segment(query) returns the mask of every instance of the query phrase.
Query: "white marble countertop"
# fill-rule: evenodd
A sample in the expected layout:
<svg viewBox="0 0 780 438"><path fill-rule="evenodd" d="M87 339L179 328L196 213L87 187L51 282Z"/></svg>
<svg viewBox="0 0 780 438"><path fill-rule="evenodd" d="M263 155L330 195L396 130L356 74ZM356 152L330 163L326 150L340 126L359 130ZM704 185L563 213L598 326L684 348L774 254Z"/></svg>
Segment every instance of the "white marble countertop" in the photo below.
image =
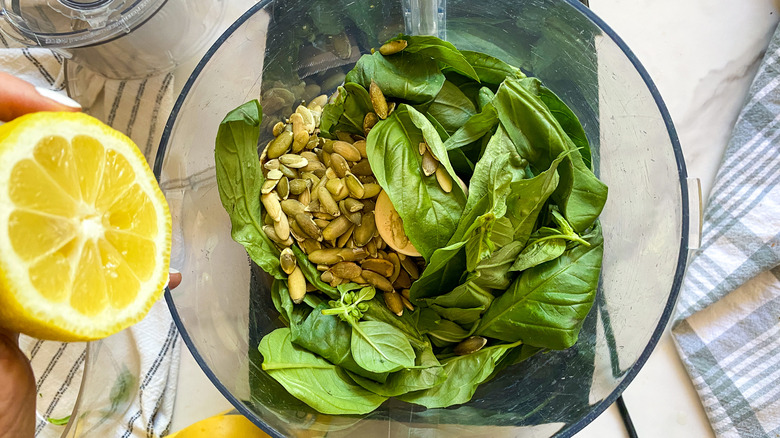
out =
<svg viewBox="0 0 780 438"><path fill-rule="evenodd" d="M623 38L649 72L667 105L679 135L686 161L689 176L700 178L703 195L706 200L732 128L753 77L780 17L780 0L757 0L730 2L723 0L590 0L590 7ZM678 357L668 330L643 368L624 393L624 399L640 437L714 437L694 389ZM173 431L232 407L208 380L187 350L183 347L178 390L172 427ZM616 408L612 407L575 436L579 438L620 438L628 436ZM180 67L176 79L181 84L195 64ZM237 16L237 11L228 11L228 16Z"/></svg>

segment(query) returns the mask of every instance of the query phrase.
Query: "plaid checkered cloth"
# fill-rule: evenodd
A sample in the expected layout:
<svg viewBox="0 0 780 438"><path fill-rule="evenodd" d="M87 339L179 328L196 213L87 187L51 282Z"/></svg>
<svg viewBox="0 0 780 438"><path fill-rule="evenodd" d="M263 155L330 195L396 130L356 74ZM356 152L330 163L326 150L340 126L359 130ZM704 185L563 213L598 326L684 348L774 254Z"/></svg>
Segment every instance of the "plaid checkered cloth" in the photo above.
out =
<svg viewBox="0 0 780 438"><path fill-rule="evenodd" d="M758 73L750 89L748 99L738 119L716 179L704 217L701 250L692 257L688 268L672 332L682 359L704 406L716 437L780 437L780 183L780 49L780 27L774 35Z"/></svg>

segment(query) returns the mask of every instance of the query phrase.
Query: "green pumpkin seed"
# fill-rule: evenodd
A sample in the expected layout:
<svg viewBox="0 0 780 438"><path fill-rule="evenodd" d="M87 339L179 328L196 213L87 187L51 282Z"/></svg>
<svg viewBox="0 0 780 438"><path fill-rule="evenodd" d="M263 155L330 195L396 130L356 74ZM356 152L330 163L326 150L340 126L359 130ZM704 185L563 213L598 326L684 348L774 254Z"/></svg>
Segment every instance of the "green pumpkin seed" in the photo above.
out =
<svg viewBox="0 0 780 438"><path fill-rule="evenodd" d="M395 282L400 274L401 268L400 260L398 256L395 252L390 252L392 253L387 254L387 260L391 262L393 266L393 272L389 278L390 282Z"/></svg>
<svg viewBox="0 0 780 438"><path fill-rule="evenodd" d="M338 140L346 142L351 144L354 141L351 136L352 135L347 132L342 131L338 131L334 133L338 139Z"/></svg>
<svg viewBox="0 0 780 438"><path fill-rule="evenodd" d="M382 55L387 56L397 53L401 51L407 47L408 43L406 40L400 39L398 40L390 41L384 44L380 47L379 51Z"/></svg>
<svg viewBox="0 0 780 438"><path fill-rule="evenodd" d="M297 261L293 252L290 248L286 248L280 252L280 265L283 271L288 275L292 273L297 265Z"/></svg>
<svg viewBox="0 0 780 438"><path fill-rule="evenodd" d="M279 182L277 185L277 193L282 200L286 200L288 197L290 193L289 188L289 180L287 177L283 177Z"/></svg>
<svg viewBox="0 0 780 438"><path fill-rule="evenodd" d="M305 168L308 164L308 160L300 155L294 154L284 154L279 157L281 164L293 169L298 169Z"/></svg>
<svg viewBox="0 0 780 438"><path fill-rule="evenodd" d="M265 195L271 193L275 188L279 181L278 179L267 179L263 184L261 188L261 194Z"/></svg>
<svg viewBox="0 0 780 438"><path fill-rule="evenodd" d="M300 267L296 266L293 271L288 277L288 288L290 297L295 304L302 302L305 296L306 292L306 281L303 273Z"/></svg>
<svg viewBox="0 0 780 438"><path fill-rule="evenodd" d="M308 180L297 178L289 181L289 189L291 194L296 196L299 195L306 189L310 186L311 182Z"/></svg>
<svg viewBox="0 0 780 438"><path fill-rule="evenodd" d="M280 239L285 240L290 239L290 228L288 218L284 213L282 213L279 220L275 222L273 226L275 232Z"/></svg>
<svg viewBox="0 0 780 438"><path fill-rule="evenodd" d="M408 273L402 269L399 274L395 281L392 283L394 288L401 289L407 289L411 287L411 280Z"/></svg>
<svg viewBox="0 0 780 438"><path fill-rule="evenodd" d="M327 219L319 218L315 217L314 220L315 224L321 229L325 228L329 225L331 221Z"/></svg>
<svg viewBox="0 0 780 438"><path fill-rule="evenodd" d="M285 126L284 122L279 121L273 126L272 131L272 135L275 137L279 136L284 130Z"/></svg>
<svg viewBox="0 0 780 438"><path fill-rule="evenodd" d="M348 161L352 161L354 162L359 161L362 157L359 150L349 143L341 141L335 141L333 147L334 153L338 153L341 156Z"/></svg>
<svg viewBox="0 0 780 438"><path fill-rule="evenodd" d="M391 277L394 271L394 265L389 261L384 259L376 258L367 258L361 263L362 268L375 272L387 278Z"/></svg>
<svg viewBox="0 0 780 438"><path fill-rule="evenodd" d="M279 238L279 237L274 230L274 227L270 225L264 225L262 229L269 239L278 244L284 247L290 246L294 243L293 238L289 237L285 240Z"/></svg>
<svg viewBox="0 0 780 438"><path fill-rule="evenodd" d="M351 196L355 198L363 198L365 195L365 189L362 183L358 179L355 175L348 171L347 172L344 178L344 180L347 188Z"/></svg>
<svg viewBox="0 0 780 438"><path fill-rule="evenodd" d="M372 169L371 169L369 161L366 159L362 159L353 165L350 170L354 174L360 176L369 176L373 175Z"/></svg>
<svg viewBox="0 0 780 438"><path fill-rule="evenodd" d="M281 206L278 198L275 193L270 193L261 195L261 201L269 215L276 223L280 220L282 213Z"/></svg>
<svg viewBox="0 0 780 438"><path fill-rule="evenodd" d="M357 149L360 155L363 159L367 159L367 152L366 148L367 144L366 140L359 140L352 144L352 146L356 149ZM352 161L356 161L358 160L354 160Z"/></svg>
<svg viewBox="0 0 780 438"><path fill-rule="evenodd" d="M365 246L373 237L376 232L376 226L374 214L372 211L364 214L361 220L361 224L355 229L354 235L355 243L359 246Z"/></svg>
<svg viewBox="0 0 780 438"><path fill-rule="evenodd" d="M336 242L336 246L340 248L344 248L351 239L353 232L355 228L355 225L351 225L347 232L343 234L338 238Z"/></svg>
<svg viewBox="0 0 780 438"><path fill-rule="evenodd" d="M454 354L461 356L474 353L478 351L486 345L487 339L483 337L479 336L470 336L464 340L459 343L453 350Z"/></svg>
<svg viewBox="0 0 780 438"><path fill-rule="evenodd" d="M333 198L331 194L325 186L319 186L317 194L321 205L325 212L335 217L340 216L340 211L336 202Z"/></svg>
<svg viewBox="0 0 780 438"><path fill-rule="evenodd" d="M361 275L362 270L360 266L359 266L353 262L339 262L331 267L330 271L336 276L347 279L353 279Z"/></svg>
<svg viewBox="0 0 780 438"><path fill-rule="evenodd" d="M345 158L338 153L334 152L334 153L330 155L330 166L339 178L343 178L349 170L349 166Z"/></svg>
<svg viewBox="0 0 780 438"><path fill-rule="evenodd" d="M285 214L295 219L297 215L305 212L305 206L300 202L294 199L287 199L280 202L281 207Z"/></svg>
<svg viewBox="0 0 780 438"><path fill-rule="evenodd" d="M369 284L385 292L393 292L393 287L390 281L386 278L375 272L368 270L363 269L361 275L367 282Z"/></svg>
<svg viewBox="0 0 780 438"><path fill-rule="evenodd" d="M292 132L284 131L271 142L266 149L267 157L271 159L276 158L286 153L290 148L292 144L293 140L293 136Z"/></svg>
<svg viewBox="0 0 780 438"><path fill-rule="evenodd" d="M401 295L402 300L404 307L406 307L408 310L413 312L414 311L414 307L408 298L407 298L403 295ZM405 289L403 290L409 291L409 289Z"/></svg>
<svg viewBox="0 0 780 438"><path fill-rule="evenodd" d="M304 233L310 237L318 241L322 241L323 238L319 226L315 223L313 217L306 213L299 213L294 216L295 221Z"/></svg>
<svg viewBox="0 0 780 438"><path fill-rule="evenodd" d="M279 169L280 163L277 159L271 159L273 160L268 160L264 165L265 169L271 171L269 170Z"/></svg>
<svg viewBox="0 0 780 438"><path fill-rule="evenodd" d="M399 317L403 315L403 305L402 301L401 296L393 291L385 292L383 295L386 306L388 309Z"/></svg>
<svg viewBox="0 0 780 438"><path fill-rule="evenodd" d="M375 112L379 119L385 119L388 115L388 104L383 93L378 85L372 80L369 87L369 93L372 104Z"/></svg>
<svg viewBox="0 0 780 438"><path fill-rule="evenodd" d="M375 112L368 112L364 118L363 123L363 131L365 135L368 135L369 131L374 127L379 120Z"/></svg>
<svg viewBox="0 0 780 438"><path fill-rule="evenodd" d="M353 213L364 209L364 203L353 198L347 198L344 200L345 210L348 212Z"/></svg>
<svg viewBox="0 0 780 438"><path fill-rule="evenodd" d="M297 153L301 152L305 148L308 143L310 138L310 134L306 131L302 131L294 135L294 139L292 147L292 152Z"/></svg>
<svg viewBox="0 0 780 438"><path fill-rule="evenodd" d="M374 183L367 183L363 184L364 190L364 195L361 199L367 199L376 197L381 191L381 185Z"/></svg>
<svg viewBox="0 0 780 438"><path fill-rule="evenodd" d="M435 159L429 150L426 150L422 157L422 169L425 176L430 176L434 174L439 167L439 162L435 160Z"/></svg>
<svg viewBox="0 0 780 438"><path fill-rule="evenodd" d="M323 238L326 240L335 240L343 234L347 232L352 225L352 223L344 216L339 216L328 224L322 231Z"/></svg>
<svg viewBox="0 0 780 438"><path fill-rule="evenodd" d="M437 181L440 186L445 193L450 193L452 190L452 186L453 182L451 178L444 167L445 166L438 166L435 173Z"/></svg>
<svg viewBox="0 0 780 438"><path fill-rule="evenodd" d="M399 255L399 260L400 258L401 265L404 269L409 275L412 280L418 279L420 275L419 273L419 269L415 262L410 257Z"/></svg>
<svg viewBox="0 0 780 438"><path fill-rule="evenodd" d="M290 179L294 179L299 177L296 171L283 164L280 163L279 169L282 173L282 174Z"/></svg>

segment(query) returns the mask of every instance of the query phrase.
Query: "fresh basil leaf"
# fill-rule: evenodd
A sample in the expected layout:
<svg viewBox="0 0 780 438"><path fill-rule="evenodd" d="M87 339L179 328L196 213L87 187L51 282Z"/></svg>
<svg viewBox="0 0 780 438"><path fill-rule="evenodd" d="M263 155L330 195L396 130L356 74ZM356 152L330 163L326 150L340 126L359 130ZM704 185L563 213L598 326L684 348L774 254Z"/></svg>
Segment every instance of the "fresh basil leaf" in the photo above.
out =
<svg viewBox="0 0 780 438"><path fill-rule="evenodd" d="M477 73L461 52L451 43L442 40L434 36L420 35L411 36L405 35L400 35L397 39L403 39L407 41L408 45L402 52L415 53L432 58L442 64L475 81L480 81Z"/></svg>
<svg viewBox="0 0 780 438"><path fill-rule="evenodd" d="M279 264L279 251L262 230L262 207L260 201L261 188L264 182L257 151L257 145L260 133L260 125L262 118L262 107L256 99L242 105L227 114L219 126L215 144L216 177L220 199L230 218L231 224L231 237L245 248L251 259L267 273L278 279L283 279L287 277L281 270Z"/></svg>
<svg viewBox="0 0 780 438"><path fill-rule="evenodd" d="M471 117L477 113L474 103L455 85L451 81L445 81L439 92L431 103L427 107L427 113L436 119L445 129L449 133L453 133L466 123Z"/></svg>
<svg viewBox="0 0 780 438"><path fill-rule="evenodd" d="M455 230L466 200L462 189L454 179L456 175L448 161L446 153L435 129L425 117L411 107L401 104L387 119L379 121L371 130L367 139L367 153L370 164L379 184L385 191L406 225L405 230L412 243L426 260L430 260L432 253L445 245ZM425 139L434 153L449 172L454 181L452 193L445 193L439 185L434 175L426 177L421 172L422 158L418 151L418 145Z"/></svg>
<svg viewBox="0 0 780 438"><path fill-rule="evenodd" d="M524 244L518 241L513 241L508 244L495 251L487 258L481 261L476 267L475 274L470 281L476 285L486 289L496 289L502 291L506 290L510 285L516 274L509 271L516 258L523 248Z"/></svg>
<svg viewBox="0 0 780 438"><path fill-rule="evenodd" d="M467 402L472 398L477 387L491 376L496 365L503 356L512 348L518 346L519 343L497 345L484 348L474 353L462 356L455 356L442 361L447 378L442 384L427 390L409 393L398 396L400 400L421 405L427 408L437 408L446 407Z"/></svg>
<svg viewBox="0 0 780 438"><path fill-rule="evenodd" d="M475 167L474 173L469 184L469 194L464 211L468 213L483 196L491 197L488 211L499 209L503 210L506 205L506 200L510 193L510 182L524 178L524 167L522 161L505 130L500 126L493 135L487 145L484 154ZM505 213L496 211L494 216L499 219Z"/></svg>
<svg viewBox="0 0 780 438"><path fill-rule="evenodd" d="M524 78L525 76L520 69L512 66L499 59L483 53L472 51L461 50L461 53L467 61L473 68L477 74L480 82L495 85L501 84L507 77L512 78Z"/></svg>
<svg viewBox="0 0 780 438"><path fill-rule="evenodd" d="M320 135L327 138L333 137L340 119L344 111L344 105L347 98L347 91L343 86L339 86L332 101L326 104L323 108L320 120Z"/></svg>
<svg viewBox="0 0 780 438"><path fill-rule="evenodd" d="M411 367L415 365L415 353L406 336L398 329L386 323L375 321L361 321L352 324L352 334L351 341L352 353L356 363L364 369L375 373L392 372Z"/></svg>
<svg viewBox="0 0 780 438"><path fill-rule="evenodd" d="M577 117L573 112L554 92L543 86L539 87L539 97L553 115L579 152L586 167L592 169L591 160L591 151L589 142L582 126Z"/></svg>
<svg viewBox="0 0 780 438"><path fill-rule="evenodd" d="M328 309L328 304L321 303L297 326L291 327L292 343L322 357L330 362L347 370L369 379L380 382L385 382L389 373L374 373L366 370L357 364L352 355L351 344L352 329L350 325L333 315L323 315L321 310Z"/></svg>
<svg viewBox="0 0 780 438"><path fill-rule="evenodd" d="M457 343L468 337L470 333L459 325L452 321L443 318L431 308L425 307L420 307L416 313L416 324L421 332L428 335L434 345L438 347L443 347Z"/></svg>
<svg viewBox="0 0 780 438"><path fill-rule="evenodd" d="M393 397L407 393L431 388L443 383L447 376L442 365L439 362L429 345L423 350L417 352L417 359L415 363L415 368L405 369L392 373L384 384L379 383L351 373L349 374L355 382L364 388L378 395L389 397Z"/></svg>
<svg viewBox="0 0 780 438"><path fill-rule="evenodd" d="M429 306L434 305L438 305L444 307L459 307L464 308L481 306L487 308L494 299L493 295L488 291L472 283L467 281L451 291L447 293L430 298L422 299L421 303Z"/></svg>
<svg viewBox="0 0 780 438"><path fill-rule="evenodd" d="M511 271L523 271L546 262L554 260L562 255L566 249L566 240L559 238L530 243L520 254L510 268Z"/></svg>
<svg viewBox="0 0 780 438"><path fill-rule="evenodd" d="M484 107L482 112L473 115L460 126L444 143L446 149L451 151L471 144L486 135L491 133L496 127L498 123L498 115L495 109L491 104Z"/></svg>
<svg viewBox="0 0 780 438"><path fill-rule="evenodd" d="M289 393L323 414L363 414L373 411L387 399L362 388L353 382L343 369L304 349L294 346L291 341L292 336L289 328L280 328L263 337L258 348L263 357L262 369L282 385Z"/></svg>
<svg viewBox="0 0 780 438"><path fill-rule="evenodd" d="M371 55L363 55L352 70L346 75L345 82L355 82L367 90L372 80L379 86L385 96L403 100L413 103L423 103L433 100L439 92L445 80L435 60L421 55L404 51L388 57L382 56L378 51Z"/></svg>
<svg viewBox="0 0 780 438"><path fill-rule="evenodd" d="M514 228L515 241L520 241L524 247L533 231L540 213L548 199L555 192L560 180L558 171L559 166L570 152L564 152L550 164L549 168L532 178L511 182L511 192L515 194L523 194L523 196L511 197L507 202L507 211L506 216L511 221Z"/></svg>
<svg viewBox="0 0 780 438"><path fill-rule="evenodd" d="M376 297L368 302L369 308L363 315L366 320L383 322L397 329L403 333L411 344L413 349L418 350L423 350L428 343L426 338L419 332L414 322L410 312L405 312L399 317L388 309L382 298Z"/></svg>
<svg viewBox="0 0 780 438"><path fill-rule="evenodd" d="M501 123L512 140L521 156L529 161L533 169L539 170L548 168L553 161L563 153L567 153L567 158L558 166L560 181L552 196L576 231L581 232L591 226L602 210L607 197L607 187L586 167L579 154L568 154L577 149L550 112L537 95L540 85L534 77L519 80L507 79L499 88L494 101Z"/></svg>
<svg viewBox="0 0 780 438"><path fill-rule="evenodd" d="M482 318L476 334L509 342L521 340L527 344L552 349L565 349L571 347L577 340L579 331L583 321L592 306L598 283L603 251L603 240L600 227L596 226L592 232L585 238L592 246L578 245L554 260L526 270L514 282L508 291L496 299Z"/></svg>
<svg viewBox="0 0 780 438"><path fill-rule="evenodd" d="M480 111L484 111L489 105L492 107L492 101L495 97L495 93L487 87L482 87L479 91L477 98L478 107Z"/></svg>
<svg viewBox="0 0 780 438"><path fill-rule="evenodd" d="M452 307L445 307L433 304L429 307L443 318L443 319L452 321L462 326L469 326L478 321L487 308L486 306L481 306L468 308Z"/></svg>
<svg viewBox="0 0 780 438"><path fill-rule="evenodd" d="M275 279L272 283L270 292L271 294L272 302L279 313L282 320L288 327L291 323L294 305L289 295L289 292L287 288L286 281Z"/></svg>
<svg viewBox="0 0 780 438"><path fill-rule="evenodd" d="M490 238L497 250L513 242L514 240L514 228L510 219L505 216L496 220L493 225Z"/></svg>
<svg viewBox="0 0 780 438"><path fill-rule="evenodd" d="M452 290L458 285L460 276L463 272L465 265L465 252L463 248L465 245L465 241L459 241L448 246L435 250L430 259L428 265L422 273L419 279L412 283L410 290L411 301L415 304L419 305L419 299L439 294L442 291Z"/></svg>

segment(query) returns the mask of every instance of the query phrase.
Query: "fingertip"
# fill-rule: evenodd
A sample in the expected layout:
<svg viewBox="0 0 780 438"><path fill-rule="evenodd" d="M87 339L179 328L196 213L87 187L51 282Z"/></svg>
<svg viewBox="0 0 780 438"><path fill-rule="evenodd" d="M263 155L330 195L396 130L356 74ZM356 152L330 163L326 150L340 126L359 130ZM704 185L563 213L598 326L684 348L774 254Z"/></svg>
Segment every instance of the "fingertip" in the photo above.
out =
<svg viewBox="0 0 780 438"><path fill-rule="evenodd" d="M179 272L174 269L171 269L169 273L169 281L168 286L170 290L174 289L180 284L182 280L182 276Z"/></svg>

